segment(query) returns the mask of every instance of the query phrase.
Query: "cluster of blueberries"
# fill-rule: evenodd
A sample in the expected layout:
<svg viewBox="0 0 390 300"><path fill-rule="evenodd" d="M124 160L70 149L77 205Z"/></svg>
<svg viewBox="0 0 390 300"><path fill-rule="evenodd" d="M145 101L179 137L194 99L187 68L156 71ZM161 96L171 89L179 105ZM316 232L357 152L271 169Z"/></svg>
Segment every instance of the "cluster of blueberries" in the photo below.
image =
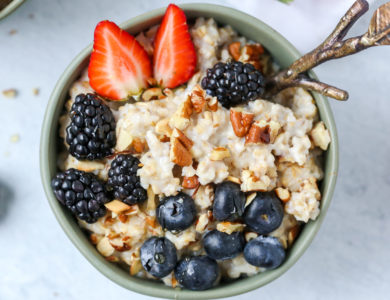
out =
<svg viewBox="0 0 390 300"><path fill-rule="evenodd" d="M145 270L157 278L165 277L173 271L178 282L187 289L196 290L203 290L212 287L218 279L219 275L218 261L232 259L242 252L247 262L252 265L272 269L278 267L285 258L285 250L277 238L266 235L278 228L283 220L283 207L280 201L273 192L269 193L258 192L256 196L245 209L246 196L240 189L239 185L228 180L216 186L213 207L213 217L218 221L243 221L249 229L260 235L246 243L242 232L234 232L229 234L216 230L212 230L206 233L203 238L203 245L206 255L184 257L178 262L177 251L173 243L165 237L150 237L143 245L140 251L141 261ZM163 229L177 233L191 226L196 218L196 209L193 199L186 194L180 193L176 195L163 198L156 211L158 221Z"/></svg>

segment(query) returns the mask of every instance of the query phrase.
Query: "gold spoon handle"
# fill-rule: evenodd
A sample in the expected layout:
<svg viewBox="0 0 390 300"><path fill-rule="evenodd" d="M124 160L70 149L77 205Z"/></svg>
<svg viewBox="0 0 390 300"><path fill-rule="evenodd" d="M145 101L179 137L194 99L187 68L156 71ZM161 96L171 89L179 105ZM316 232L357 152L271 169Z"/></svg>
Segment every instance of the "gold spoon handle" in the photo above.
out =
<svg viewBox="0 0 390 300"><path fill-rule="evenodd" d="M390 2L383 5L376 10L372 18L367 32L360 36L355 37L343 40L345 36L353 25L364 13L368 11L369 5L366 0L357 0L341 19L331 34L326 39L323 43L291 64L288 68L280 72L268 80L270 94L274 94L283 89L294 86L308 89L339 100L348 100L348 92L310 78L305 72L329 60L344 57L361 51L370 47L390 44Z"/></svg>

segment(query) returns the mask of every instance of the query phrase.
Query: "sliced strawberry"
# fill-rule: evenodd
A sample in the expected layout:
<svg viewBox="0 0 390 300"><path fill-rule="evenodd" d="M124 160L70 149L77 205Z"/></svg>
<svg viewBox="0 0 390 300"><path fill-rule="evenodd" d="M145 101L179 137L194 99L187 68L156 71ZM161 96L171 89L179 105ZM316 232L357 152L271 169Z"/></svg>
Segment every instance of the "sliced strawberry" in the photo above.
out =
<svg viewBox="0 0 390 300"><path fill-rule="evenodd" d="M88 71L89 81L92 88L100 95L115 100L125 99L130 95L137 95L148 85L146 80L152 76L152 69L150 60L146 52L133 36L118 27L115 23L108 21L102 21L95 27L94 38L93 51L91 55Z"/></svg>
<svg viewBox="0 0 390 300"><path fill-rule="evenodd" d="M188 81L191 78L195 71L197 58L195 48L188 30L188 26L186 22L186 17L183 11L177 6L173 4L170 4L167 9L164 16L155 38L155 46L153 62L154 64L154 77L160 85L164 87L173 88Z"/></svg>

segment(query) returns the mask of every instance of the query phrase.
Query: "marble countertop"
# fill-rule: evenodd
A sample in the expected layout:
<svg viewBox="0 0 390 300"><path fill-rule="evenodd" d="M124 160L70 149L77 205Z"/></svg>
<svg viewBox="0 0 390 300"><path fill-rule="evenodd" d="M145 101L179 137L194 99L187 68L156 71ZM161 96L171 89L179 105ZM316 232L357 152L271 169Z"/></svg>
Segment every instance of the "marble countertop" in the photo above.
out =
<svg viewBox="0 0 390 300"><path fill-rule="evenodd" d="M143 0L134 1L80 0L29 0L14 13L0 23L0 91L10 88L18 89L17 97L9 100L0 93L0 180L2 193L6 194L0 205L0 299L153 299L126 290L109 281L88 263L66 237L53 215L44 195L39 176L39 143L41 122L49 96L58 78L75 55L91 41L95 24L103 18L121 22L153 8L167 5L169 1ZM350 94L349 102L342 103L330 100L337 122L340 144L340 169L336 191L326 219L314 242L299 261L283 276L265 287L230 299L380 299L388 299L390 292L390 263L388 246L390 242L390 158L390 123L389 74L390 48L382 47L368 50L358 55L327 63L314 70L322 80L348 90ZM289 6L273 0L249 1L220 0L211 2L236 7L261 19L282 33L303 52L309 51L327 35L353 0L296 0ZM374 8L386 1L372 1L372 10L354 26L351 34L364 33ZM33 93L34 88L39 88L39 96Z"/></svg>

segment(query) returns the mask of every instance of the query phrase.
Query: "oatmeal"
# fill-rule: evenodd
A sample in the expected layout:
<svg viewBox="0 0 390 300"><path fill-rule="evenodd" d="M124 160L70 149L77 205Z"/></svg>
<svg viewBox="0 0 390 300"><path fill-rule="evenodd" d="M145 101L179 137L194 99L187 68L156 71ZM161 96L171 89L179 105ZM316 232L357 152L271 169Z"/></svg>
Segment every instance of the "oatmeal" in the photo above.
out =
<svg viewBox="0 0 390 300"><path fill-rule="evenodd" d="M270 101L261 98L262 85L258 85L251 95L256 98L231 106L203 86L218 63L227 68L233 59L255 66L248 69L248 78L260 81L258 68L265 74L272 72L269 56L262 47L237 34L230 26L219 27L213 19L198 18L188 30L196 50L197 66L186 83L175 88L146 88L143 95L138 94L133 101L109 104L116 124L114 154L98 160L79 159L69 152L72 147L81 153L82 137L68 138L73 125L69 112L75 103L85 103L78 96L93 92L86 70L69 90L70 98L65 107L66 111L60 118L60 137L64 139L65 149L60 156L59 165L61 171L75 169L94 174L102 181L107 181L112 197L103 210L96 209L97 222L89 222L78 215L80 226L87 230L98 251L110 261L122 263L129 266L131 274L139 277L160 278L165 284L176 287L179 283L189 289L199 289L185 283L188 275L181 269L193 263L219 269L221 276L216 276L213 281L249 276L277 266L271 264L267 267L256 265L259 258L251 256L249 247L268 247L274 251L276 260L283 261L285 249L291 246L299 233L300 226L318 217L321 197L318 185L323 176L321 157L331 141L328 131L319 119L316 106L311 94L300 88L291 88L283 91ZM167 255L167 262L159 267L146 258L152 251L146 240L165 249L176 249L178 259L189 256L198 258L196 262L184 259L176 263L176 256ZM150 56L157 51L152 42L160 32L154 27L148 31L139 34L136 38ZM226 241L233 248L222 252L216 245L221 241ZM155 79L169 87L172 78ZM111 116L101 113L101 121L111 120ZM234 73L246 64L236 64ZM269 215L267 206L272 208L276 215ZM134 190L126 193L126 183ZM127 167L129 171L126 176L120 174ZM140 86L148 84L139 77ZM95 147L108 147L103 142ZM68 141L80 143L74 147ZM200 289L212 286L205 283ZM175 274L171 269L177 264Z"/></svg>

